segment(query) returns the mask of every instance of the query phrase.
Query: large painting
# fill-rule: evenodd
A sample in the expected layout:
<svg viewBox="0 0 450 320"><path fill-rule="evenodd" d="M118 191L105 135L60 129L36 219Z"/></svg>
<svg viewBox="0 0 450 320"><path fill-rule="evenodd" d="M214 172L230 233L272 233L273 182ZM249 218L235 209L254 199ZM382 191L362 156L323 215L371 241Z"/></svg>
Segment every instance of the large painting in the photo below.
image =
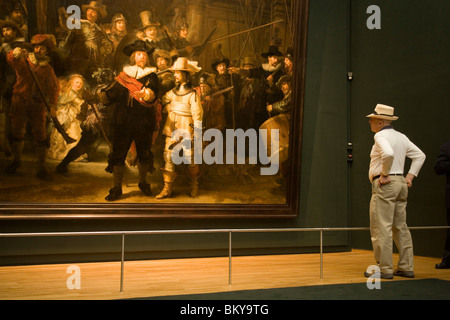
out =
<svg viewBox="0 0 450 320"><path fill-rule="evenodd" d="M3 219L87 216L92 217L293 217L298 215L305 57L308 0L182 0L84 1L68 0L2 1L0 26L2 38L0 86L1 90L0 140L0 214Z"/></svg>

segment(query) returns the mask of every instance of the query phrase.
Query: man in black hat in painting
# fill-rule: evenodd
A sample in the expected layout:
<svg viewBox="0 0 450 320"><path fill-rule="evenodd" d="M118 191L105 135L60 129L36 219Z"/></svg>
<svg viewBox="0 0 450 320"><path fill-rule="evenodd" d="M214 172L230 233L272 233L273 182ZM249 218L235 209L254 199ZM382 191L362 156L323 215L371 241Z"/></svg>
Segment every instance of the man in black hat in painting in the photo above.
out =
<svg viewBox="0 0 450 320"><path fill-rule="evenodd" d="M271 104L282 99L283 99L283 93L276 85L279 80L285 73L282 59L284 55L279 50L277 46L271 45L268 51L261 54L262 57L267 59L267 62L262 64L260 67L251 69L241 69L233 67L229 69L229 73L238 73L242 76L250 78L257 78L261 80L261 84L259 89L264 105L257 107L255 119L258 128L268 117L266 109L266 105Z"/></svg>
<svg viewBox="0 0 450 320"><path fill-rule="evenodd" d="M107 107L112 107L114 111L112 122L113 127L112 138L112 151L109 157L109 165L107 169L111 169L114 179L114 186L106 197L106 201L116 201L122 196L122 182L127 154L134 140L137 154L137 165L139 173L139 187L145 196L151 196L151 189L146 180L147 172L153 172L153 156L151 149L153 143L159 130L159 123L161 119L161 106L158 98L158 80L155 67L150 66L150 57L154 50L141 40L137 40L128 45L123 50L126 55L130 57L130 65L125 66L120 74L115 78L115 82L103 92L101 99Z"/></svg>
<svg viewBox="0 0 450 320"><path fill-rule="evenodd" d="M215 79L215 85L213 89L216 91L224 90L233 87L233 89L223 94L225 98L225 113L226 127L229 128L235 129L236 119L234 118L235 110L232 109L237 108L239 100L240 92L240 77L236 74L229 73L228 70L230 66L230 60L224 57L219 57L212 62L211 68L216 72Z"/></svg>

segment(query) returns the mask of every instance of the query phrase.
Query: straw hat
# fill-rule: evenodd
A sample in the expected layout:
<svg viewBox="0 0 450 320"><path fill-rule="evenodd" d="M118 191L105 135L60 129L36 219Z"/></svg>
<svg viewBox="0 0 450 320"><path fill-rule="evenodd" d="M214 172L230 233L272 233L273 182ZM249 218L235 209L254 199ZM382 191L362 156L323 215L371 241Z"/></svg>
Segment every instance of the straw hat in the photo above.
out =
<svg viewBox="0 0 450 320"><path fill-rule="evenodd" d="M396 120L399 118L396 116L394 116L394 109L393 107L381 104L377 104L372 114L367 115L367 117L372 118L382 119L389 120Z"/></svg>
<svg viewBox="0 0 450 320"><path fill-rule="evenodd" d="M168 69L171 71L186 71L188 72L192 75L196 73L197 72L201 71L201 67L197 67L198 62L194 61L190 61L186 58L182 57L179 57L175 62L171 68Z"/></svg>
<svg viewBox="0 0 450 320"><path fill-rule="evenodd" d="M82 5L82 9L84 13L85 12L89 9L91 9L95 10L99 13L102 18L105 18L107 15L107 11L106 6L102 4L102 1L91 1L89 5Z"/></svg>

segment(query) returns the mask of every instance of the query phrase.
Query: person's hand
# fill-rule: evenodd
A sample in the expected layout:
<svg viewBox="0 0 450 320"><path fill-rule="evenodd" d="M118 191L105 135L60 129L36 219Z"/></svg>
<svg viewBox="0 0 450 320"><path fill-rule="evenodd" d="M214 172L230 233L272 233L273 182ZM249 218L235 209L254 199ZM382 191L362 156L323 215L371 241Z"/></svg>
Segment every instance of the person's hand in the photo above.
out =
<svg viewBox="0 0 450 320"><path fill-rule="evenodd" d="M388 184L392 181L391 180L389 176L384 176L382 174L378 180L379 186Z"/></svg>
<svg viewBox="0 0 450 320"><path fill-rule="evenodd" d="M18 47L16 47L13 51L13 55L14 59L19 60L23 60L27 58L28 56L28 51L25 49Z"/></svg>
<svg viewBox="0 0 450 320"><path fill-rule="evenodd" d="M409 173L408 173L405 178L406 180L407 185L410 189L412 186L412 182L415 177L413 174Z"/></svg>
<svg viewBox="0 0 450 320"><path fill-rule="evenodd" d="M142 88L141 90L135 93L136 97L141 99L144 98L145 94L145 88Z"/></svg>
<svg viewBox="0 0 450 320"><path fill-rule="evenodd" d="M29 52L25 49L22 49L20 52L20 57L21 59L25 59L29 57L28 56Z"/></svg>
<svg viewBox="0 0 450 320"><path fill-rule="evenodd" d="M270 104L269 106L268 104L266 108L268 112L271 112L273 108L274 107Z"/></svg>
<svg viewBox="0 0 450 320"><path fill-rule="evenodd" d="M274 83L274 78L271 74L266 80L268 81L270 87L272 87Z"/></svg>
<svg viewBox="0 0 450 320"><path fill-rule="evenodd" d="M238 74L240 73L240 69L236 67L230 67L229 66L228 71L230 74L236 73L234 74Z"/></svg>

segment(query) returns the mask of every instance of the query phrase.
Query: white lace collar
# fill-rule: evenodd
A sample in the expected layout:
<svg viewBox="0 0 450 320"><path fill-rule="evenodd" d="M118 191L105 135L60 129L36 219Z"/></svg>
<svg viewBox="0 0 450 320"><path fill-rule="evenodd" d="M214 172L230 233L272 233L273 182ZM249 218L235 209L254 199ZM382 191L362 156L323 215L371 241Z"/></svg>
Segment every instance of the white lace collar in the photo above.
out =
<svg viewBox="0 0 450 320"><path fill-rule="evenodd" d="M268 63L264 63L263 62L262 67L265 71L273 72L281 68L282 66L282 64L280 63L275 66L275 67L271 65Z"/></svg>
<svg viewBox="0 0 450 320"><path fill-rule="evenodd" d="M156 68L152 67L145 67L144 69L136 65L130 66L132 65L128 65L123 68L123 71L129 76L136 79L139 79L153 72L156 72Z"/></svg>

